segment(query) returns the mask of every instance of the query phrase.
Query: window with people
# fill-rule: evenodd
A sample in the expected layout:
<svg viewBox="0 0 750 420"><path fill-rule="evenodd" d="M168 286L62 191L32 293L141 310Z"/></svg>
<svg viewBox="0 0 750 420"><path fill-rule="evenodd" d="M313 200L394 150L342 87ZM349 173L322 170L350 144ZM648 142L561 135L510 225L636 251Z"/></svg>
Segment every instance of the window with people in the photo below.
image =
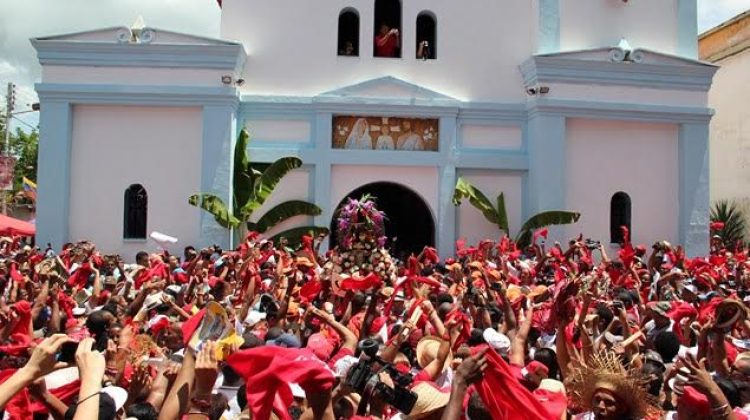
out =
<svg viewBox="0 0 750 420"><path fill-rule="evenodd" d="M360 29L359 15L356 9L346 8L341 11L338 22L338 56L359 56L359 27Z"/></svg>
<svg viewBox="0 0 750 420"><path fill-rule="evenodd" d="M374 39L374 57L397 58L401 58L401 4L400 0L376 0L375 4L374 25L375 30Z"/></svg>
<svg viewBox="0 0 750 420"><path fill-rule="evenodd" d="M624 238L624 233L622 227L626 227L630 232L631 228L631 200L629 195L624 192L617 192L612 196L610 214L610 236L611 243L622 243Z"/></svg>
<svg viewBox="0 0 750 420"><path fill-rule="evenodd" d="M417 44L416 53L416 58L426 60L436 58L436 46L437 20L434 14L428 11L423 11L418 14L416 21L416 40Z"/></svg>
<svg viewBox="0 0 750 420"><path fill-rule="evenodd" d="M123 237L126 239L145 239L147 227L147 216L148 196L145 188L139 184L134 184L126 189L124 196L124 230Z"/></svg>

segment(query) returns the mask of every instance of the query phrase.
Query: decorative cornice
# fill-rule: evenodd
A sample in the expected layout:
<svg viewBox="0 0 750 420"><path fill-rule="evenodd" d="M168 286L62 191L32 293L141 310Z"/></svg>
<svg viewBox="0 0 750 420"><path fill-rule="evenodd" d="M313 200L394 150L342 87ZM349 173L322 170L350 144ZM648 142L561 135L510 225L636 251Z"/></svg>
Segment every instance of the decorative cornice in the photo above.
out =
<svg viewBox="0 0 750 420"><path fill-rule="evenodd" d="M43 65L132 67L158 67L181 68L220 69L238 73L242 71L247 55L242 44L229 42L166 43L157 43L158 29L144 28L137 37L138 42L132 42L132 31L127 28L119 28L112 42L42 38L31 39L31 43L36 50L39 62Z"/></svg>
<svg viewBox="0 0 750 420"><path fill-rule="evenodd" d="M529 118L539 115L552 115L579 118L589 118L646 122L674 123L676 124L693 123L708 124L715 112L709 108L655 105L593 101L555 99L547 98L531 99L527 104L527 109Z"/></svg>
<svg viewBox="0 0 750 420"><path fill-rule="evenodd" d="M61 84L39 83L35 87L41 101L68 102L74 104L142 105L147 106L190 106L223 105L236 108L239 104L239 96L236 89L232 87L210 87L134 85L78 84Z"/></svg>
<svg viewBox="0 0 750 420"><path fill-rule="evenodd" d="M648 63L644 62L644 54L649 52L642 50L625 51L614 47L610 52L610 61L580 59L556 56L534 56L525 61L520 68L526 86L555 83L593 84L615 86L629 86L645 88L684 90L691 91L709 91L713 77L718 68L714 66L701 63L680 65L676 64ZM624 60L629 56L631 60Z"/></svg>

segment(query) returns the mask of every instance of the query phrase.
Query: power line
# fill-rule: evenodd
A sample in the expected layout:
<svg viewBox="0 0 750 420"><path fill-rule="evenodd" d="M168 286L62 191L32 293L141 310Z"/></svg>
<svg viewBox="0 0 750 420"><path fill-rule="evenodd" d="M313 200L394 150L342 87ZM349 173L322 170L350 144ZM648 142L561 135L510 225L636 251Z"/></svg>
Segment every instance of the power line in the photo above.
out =
<svg viewBox="0 0 750 420"><path fill-rule="evenodd" d="M13 118L30 128L36 130L37 128L26 122L20 118L14 115L11 117Z"/></svg>

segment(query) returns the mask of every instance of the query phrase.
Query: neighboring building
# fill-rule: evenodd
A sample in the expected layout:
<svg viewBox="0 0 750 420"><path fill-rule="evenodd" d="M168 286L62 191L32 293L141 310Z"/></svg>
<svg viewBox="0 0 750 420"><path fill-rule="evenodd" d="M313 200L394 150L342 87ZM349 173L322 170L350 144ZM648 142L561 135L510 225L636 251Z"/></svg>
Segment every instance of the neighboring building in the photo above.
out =
<svg viewBox="0 0 750 420"><path fill-rule="evenodd" d="M372 192L391 218L391 232L403 247L435 244L443 256L453 252L455 239L497 238L499 232L468 204L455 208L450 200L457 177L464 176L492 197L504 191L513 234L527 216L546 209L571 209L584 214L577 226L552 229L552 237L561 240L580 231L606 242L619 224L629 224L635 241L648 244L663 239L685 244L690 254L706 252L708 244L708 125L713 112L706 105L715 66L697 61L696 0L650 2L613 0L508 0L500 2L365 0L224 0L220 38L216 40L153 29L113 28L32 40L43 68L43 80L37 87L41 103L41 139L37 223L40 243L89 238L108 250L131 253L143 247L145 233L155 230L179 237L182 243L229 243L229 235L186 201L191 192L211 191L229 200L232 147L239 128L246 125L254 138L249 149L253 161L268 162L285 155L301 156L306 165L285 179L267 207L293 197L313 201L325 209L314 223L328 226L338 205L347 197ZM383 22L399 31L399 37L383 37L373 42Z"/></svg>
<svg viewBox="0 0 750 420"><path fill-rule="evenodd" d="M750 183L750 108L747 104L750 97L750 10L749 10L706 32L699 37L700 58L720 66L709 94L709 105L717 111L710 125L711 201L727 199L736 202L743 208L746 215L750 215L750 193L747 188Z"/></svg>

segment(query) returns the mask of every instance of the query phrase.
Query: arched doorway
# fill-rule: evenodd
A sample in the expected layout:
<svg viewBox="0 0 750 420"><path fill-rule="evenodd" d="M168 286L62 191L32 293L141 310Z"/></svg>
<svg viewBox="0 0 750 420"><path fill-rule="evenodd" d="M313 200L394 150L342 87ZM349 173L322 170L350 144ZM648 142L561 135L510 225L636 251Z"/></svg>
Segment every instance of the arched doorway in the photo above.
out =
<svg viewBox="0 0 750 420"><path fill-rule="evenodd" d="M376 182L364 185L352 191L338 204L330 225L331 233L331 248L336 247L337 229L336 219L338 215L338 210L347 203L348 198L358 199L367 194L376 198L376 207L385 213L386 217L385 226L386 235L389 239L388 246L391 251L392 255L402 259L412 253L419 254L425 246L435 246L435 224L430 210L426 202L416 193L407 187L391 182Z"/></svg>

